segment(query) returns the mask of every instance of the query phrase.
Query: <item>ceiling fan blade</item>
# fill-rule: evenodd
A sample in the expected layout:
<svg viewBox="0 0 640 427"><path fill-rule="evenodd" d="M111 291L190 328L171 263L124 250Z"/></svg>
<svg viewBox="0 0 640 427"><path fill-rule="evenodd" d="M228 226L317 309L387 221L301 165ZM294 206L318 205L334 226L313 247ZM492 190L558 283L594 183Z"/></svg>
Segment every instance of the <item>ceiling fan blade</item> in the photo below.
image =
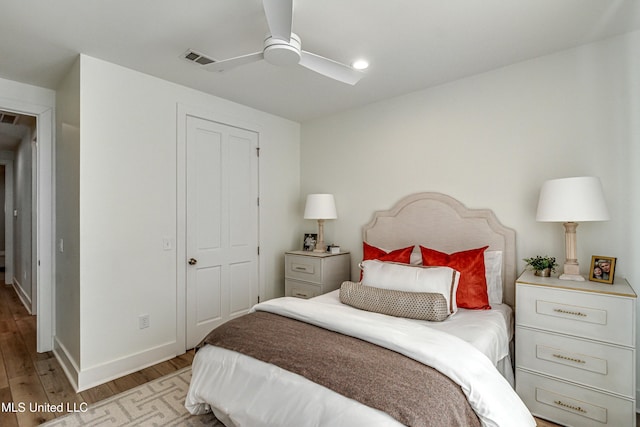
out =
<svg viewBox="0 0 640 427"><path fill-rule="evenodd" d="M303 51L301 53L300 65L301 65L315 72L347 84L354 85L365 75L363 73L348 66L312 53Z"/></svg>
<svg viewBox="0 0 640 427"><path fill-rule="evenodd" d="M263 59L263 52L257 52L229 59L218 61L202 66L204 68L208 71L217 72L223 72L233 68L254 62L258 61Z"/></svg>
<svg viewBox="0 0 640 427"><path fill-rule="evenodd" d="M293 8L293 0L263 0L263 5L267 21L272 37L283 40L290 41L290 38L292 30Z"/></svg>

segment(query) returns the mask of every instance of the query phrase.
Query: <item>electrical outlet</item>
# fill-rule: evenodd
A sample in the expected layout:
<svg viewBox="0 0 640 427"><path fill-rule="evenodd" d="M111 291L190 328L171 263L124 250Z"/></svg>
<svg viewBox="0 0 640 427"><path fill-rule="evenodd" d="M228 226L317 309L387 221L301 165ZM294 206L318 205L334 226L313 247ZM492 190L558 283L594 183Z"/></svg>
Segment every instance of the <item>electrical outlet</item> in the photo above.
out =
<svg viewBox="0 0 640 427"><path fill-rule="evenodd" d="M144 329L149 327L150 325L150 319L148 314L144 314L139 316L139 329Z"/></svg>

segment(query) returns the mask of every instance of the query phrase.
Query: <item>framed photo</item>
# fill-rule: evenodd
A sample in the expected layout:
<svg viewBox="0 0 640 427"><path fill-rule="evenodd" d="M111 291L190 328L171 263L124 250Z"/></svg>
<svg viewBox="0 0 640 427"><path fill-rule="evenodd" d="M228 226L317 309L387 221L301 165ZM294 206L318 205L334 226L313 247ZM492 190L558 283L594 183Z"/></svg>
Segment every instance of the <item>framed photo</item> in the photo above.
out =
<svg viewBox="0 0 640 427"><path fill-rule="evenodd" d="M605 283L609 284L613 284L614 277L616 258L612 257L602 256L592 256L591 265L589 273L589 280L592 281Z"/></svg>
<svg viewBox="0 0 640 427"><path fill-rule="evenodd" d="M317 240L317 234L309 233L305 233L303 239L303 250L306 251L313 251L315 248Z"/></svg>

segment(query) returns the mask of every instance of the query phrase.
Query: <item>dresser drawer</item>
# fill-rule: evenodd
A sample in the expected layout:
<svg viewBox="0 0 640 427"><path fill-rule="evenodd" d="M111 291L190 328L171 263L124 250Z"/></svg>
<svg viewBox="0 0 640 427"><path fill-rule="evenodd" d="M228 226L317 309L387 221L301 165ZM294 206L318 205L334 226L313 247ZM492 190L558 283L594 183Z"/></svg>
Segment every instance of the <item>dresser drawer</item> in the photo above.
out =
<svg viewBox="0 0 640 427"><path fill-rule="evenodd" d="M532 414L566 426L630 426L635 425L635 406L632 400L628 400L543 376L516 369L516 390Z"/></svg>
<svg viewBox="0 0 640 427"><path fill-rule="evenodd" d="M285 277L295 279L317 283L322 283L322 259L320 258L308 256L288 255L286 258L285 273Z"/></svg>
<svg viewBox="0 0 640 427"><path fill-rule="evenodd" d="M588 341L521 327L516 328L516 352L517 366L606 391L622 394L631 398L634 396L634 379L629 373L629 367L634 364L634 353L632 349L602 344L598 342Z"/></svg>
<svg viewBox="0 0 640 427"><path fill-rule="evenodd" d="M635 338L631 326L634 300L629 298L621 298L614 296L584 292L569 291L561 289L518 284L516 319L518 325L526 326L579 336L606 342L630 346L635 346Z"/></svg>
<svg viewBox="0 0 640 427"><path fill-rule="evenodd" d="M317 296L322 294L322 287L318 285L291 280L285 280L285 296L290 296L307 299Z"/></svg>

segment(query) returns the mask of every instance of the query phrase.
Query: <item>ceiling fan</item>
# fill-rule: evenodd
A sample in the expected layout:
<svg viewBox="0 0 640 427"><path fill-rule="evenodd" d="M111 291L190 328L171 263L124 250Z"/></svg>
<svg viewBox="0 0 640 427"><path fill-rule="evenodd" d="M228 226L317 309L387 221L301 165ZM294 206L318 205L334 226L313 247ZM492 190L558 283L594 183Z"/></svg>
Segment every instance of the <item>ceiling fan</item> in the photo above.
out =
<svg viewBox="0 0 640 427"><path fill-rule="evenodd" d="M186 53L185 58L201 64L207 71L222 72L243 65L262 60L278 66L293 66L298 64L322 75L347 84L354 85L363 77L363 73L349 66L315 54L301 50L301 38L292 32L293 0L263 0L263 5L270 33L264 40L264 47L262 51L240 56L226 60L214 61L192 51Z"/></svg>

